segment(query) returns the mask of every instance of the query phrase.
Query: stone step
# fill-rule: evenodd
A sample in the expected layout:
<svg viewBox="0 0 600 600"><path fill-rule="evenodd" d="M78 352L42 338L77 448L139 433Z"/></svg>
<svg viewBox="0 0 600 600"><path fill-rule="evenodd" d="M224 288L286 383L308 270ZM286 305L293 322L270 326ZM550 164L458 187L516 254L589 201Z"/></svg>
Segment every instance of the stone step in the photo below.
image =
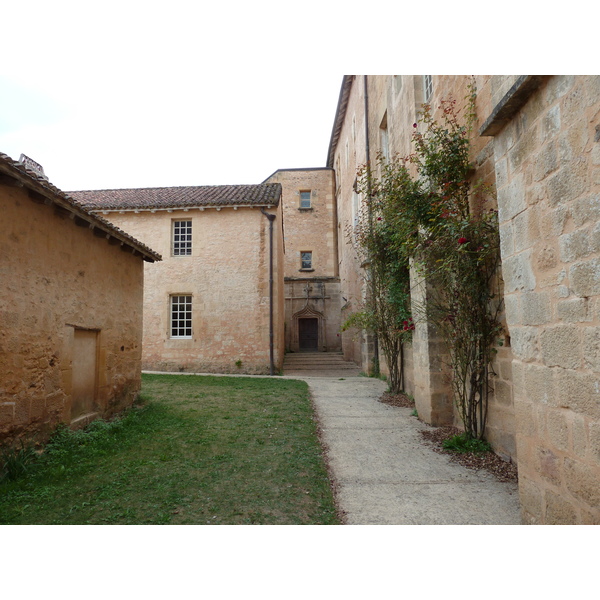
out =
<svg viewBox="0 0 600 600"><path fill-rule="evenodd" d="M302 352L286 354L283 366L283 374L323 376L356 375L360 374L360 369L355 363L343 360L343 352Z"/></svg>

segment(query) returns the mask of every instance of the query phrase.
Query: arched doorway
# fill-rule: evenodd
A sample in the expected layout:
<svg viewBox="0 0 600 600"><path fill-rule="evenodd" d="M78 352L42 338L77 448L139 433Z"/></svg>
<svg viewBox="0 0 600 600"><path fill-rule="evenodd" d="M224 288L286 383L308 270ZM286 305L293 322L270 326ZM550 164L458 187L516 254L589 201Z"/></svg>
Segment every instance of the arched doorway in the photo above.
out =
<svg viewBox="0 0 600 600"><path fill-rule="evenodd" d="M325 325L325 319L324 314L316 310L307 304L303 309L292 316L292 328L291 351L296 352L309 352L326 351L324 323Z"/></svg>

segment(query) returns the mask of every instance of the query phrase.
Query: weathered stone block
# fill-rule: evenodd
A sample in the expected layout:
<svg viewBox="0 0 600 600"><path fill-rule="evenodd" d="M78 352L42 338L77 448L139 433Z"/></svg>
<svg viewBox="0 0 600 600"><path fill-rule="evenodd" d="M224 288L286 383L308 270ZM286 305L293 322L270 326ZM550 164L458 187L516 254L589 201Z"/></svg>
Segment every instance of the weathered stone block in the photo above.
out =
<svg viewBox="0 0 600 600"><path fill-rule="evenodd" d="M556 395L552 405L569 408L579 414L583 414L592 419L600 419L600 385L597 377L592 374L568 369L558 369L556 373Z"/></svg>
<svg viewBox="0 0 600 600"><path fill-rule="evenodd" d="M569 212L566 206L558 206L540 216L540 229L544 238L553 240L557 236L561 235L564 231Z"/></svg>
<svg viewBox="0 0 600 600"><path fill-rule="evenodd" d="M571 233L561 235L559 238L559 244L561 260L567 263L571 262L589 255L592 251L592 239L588 230L578 230Z"/></svg>
<svg viewBox="0 0 600 600"><path fill-rule="evenodd" d="M575 227L579 228L587 222L596 222L600 217L600 195L596 194L588 197L578 199L573 202L569 208L569 212L575 226ZM600 145L596 147L600 148Z"/></svg>
<svg viewBox="0 0 600 600"><path fill-rule="evenodd" d="M553 246L547 245L536 250L535 255L535 261L537 268L543 271L553 269L557 266L558 260L557 253Z"/></svg>
<svg viewBox="0 0 600 600"><path fill-rule="evenodd" d="M540 344L542 359L547 366L559 366L565 368L577 368L581 366L582 357L581 354L581 336L579 328L573 325L557 325L557 326L545 328L540 335Z"/></svg>
<svg viewBox="0 0 600 600"><path fill-rule="evenodd" d="M586 177L573 170L573 165L563 166L553 175L548 178L547 188L548 194L548 200L551 206L555 206L566 203L585 192L587 185Z"/></svg>
<svg viewBox="0 0 600 600"><path fill-rule="evenodd" d="M532 250L526 250L516 255L508 257L503 261L502 267L502 271L505 284L505 292L510 293L518 290L523 291L532 291L536 285L536 279L532 268L531 261Z"/></svg>
<svg viewBox="0 0 600 600"><path fill-rule="evenodd" d="M508 183L508 171L507 160L505 157L495 162L496 186L498 190Z"/></svg>
<svg viewBox="0 0 600 600"><path fill-rule="evenodd" d="M575 294L582 297L589 296L594 296L600 294L600 258L595 258L587 261L575 263L571 266L569 271L570 281L570 286Z"/></svg>
<svg viewBox="0 0 600 600"><path fill-rule="evenodd" d="M546 405L553 404L555 397L554 370L540 365L532 364L527 364L523 366L524 380L524 389L527 399L531 402Z"/></svg>
<svg viewBox="0 0 600 600"><path fill-rule="evenodd" d="M541 132L541 138L543 142L554 136L560 131L561 122L560 115L560 105L556 104L549 109L542 119Z"/></svg>
<svg viewBox="0 0 600 600"><path fill-rule="evenodd" d="M538 448L538 457L540 473L543 479L556 485L560 483L562 476L562 461L560 457L550 450L546 448Z"/></svg>
<svg viewBox="0 0 600 600"><path fill-rule="evenodd" d="M505 259L508 257L513 255L515 251L514 242L513 221L508 221L499 225L500 241L500 246L501 256Z"/></svg>
<svg viewBox="0 0 600 600"><path fill-rule="evenodd" d="M508 185L498 190L498 213L500 224L513 218L527 207L525 196L525 187L522 175L516 175Z"/></svg>
<svg viewBox="0 0 600 600"><path fill-rule="evenodd" d="M508 326L511 327L515 325L523 325L523 319L520 301L520 294L511 294L505 296L504 301L505 318Z"/></svg>
<svg viewBox="0 0 600 600"><path fill-rule="evenodd" d="M598 483L600 480L600 468L582 462L582 461L565 458L564 466L566 487L576 497L587 504L588 506L597 508L600 504L600 487Z"/></svg>
<svg viewBox="0 0 600 600"><path fill-rule="evenodd" d="M578 516L577 511L574 506L570 503L562 496L556 494L550 490L546 490L544 495L545 503L545 516L544 523L549 525L570 524L574 524L578 523Z"/></svg>
<svg viewBox="0 0 600 600"><path fill-rule="evenodd" d="M589 303L587 298L573 298L557 302L557 313L560 320L567 323L574 323L592 320L589 314Z"/></svg>
<svg viewBox="0 0 600 600"><path fill-rule="evenodd" d="M550 409L546 411L546 430L549 443L556 449L562 452L568 452L568 447L569 429L566 417L560 409Z"/></svg>
<svg viewBox="0 0 600 600"><path fill-rule="evenodd" d="M513 401L512 392L512 386L508 383L504 381L500 380L495 380L493 388L494 388L494 398L497 403L504 406L512 406Z"/></svg>
<svg viewBox="0 0 600 600"><path fill-rule="evenodd" d="M521 295L521 300L523 320L523 325L539 325L549 323L552 317L552 312L550 298L548 292L529 292Z"/></svg>
<svg viewBox="0 0 600 600"><path fill-rule="evenodd" d="M523 521L527 524L534 524L542 522L543 498L543 493L541 487L537 482L523 474L519 465L519 496L522 508Z"/></svg>
<svg viewBox="0 0 600 600"><path fill-rule="evenodd" d="M548 142L542 149L535 158L533 175L534 181L540 181L545 178L551 173L557 169L559 165L557 147L554 142Z"/></svg>
<svg viewBox="0 0 600 600"><path fill-rule="evenodd" d="M586 327L584 330L584 350L585 366L597 372L600 372L600 327Z"/></svg>
<svg viewBox="0 0 600 600"><path fill-rule="evenodd" d="M537 328L531 327L511 327L511 346L515 357L525 362L535 360L538 356L538 335Z"/></svg>

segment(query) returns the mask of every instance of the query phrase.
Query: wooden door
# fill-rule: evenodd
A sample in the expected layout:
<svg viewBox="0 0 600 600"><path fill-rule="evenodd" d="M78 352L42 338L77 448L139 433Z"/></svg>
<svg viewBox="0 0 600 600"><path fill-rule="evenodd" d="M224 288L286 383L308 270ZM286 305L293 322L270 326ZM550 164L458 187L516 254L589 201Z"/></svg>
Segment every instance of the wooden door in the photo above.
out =
<svg viewBox="0 0 600 600"><path fill-rule="evenodd" d="M74 339L72 369L72 391L71 420L95 411L96 405L97 347L97 332L88 330L76 329L74 333Z"/></svg>
<svg viewBox="0 0 600 600"><path fill-rule="evenodd" d="M300 351L318 351L318 339L319 319L315 318L302 318L298 320L299 347Z"/></svg>

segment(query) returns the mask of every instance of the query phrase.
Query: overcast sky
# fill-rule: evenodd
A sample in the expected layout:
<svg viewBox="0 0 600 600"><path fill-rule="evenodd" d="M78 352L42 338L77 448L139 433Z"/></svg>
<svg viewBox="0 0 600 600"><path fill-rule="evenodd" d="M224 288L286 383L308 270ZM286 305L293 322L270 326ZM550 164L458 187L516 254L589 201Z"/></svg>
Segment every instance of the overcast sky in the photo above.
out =
<svg viewBox="0 0 600 600"><path fill-rule="evenodd" d="M468 64L451 58L465 56L462 46L472 44L471 36L460 33L448 38L450 9L459 14L459 5L433 2L440 9L427 15L427 35L403 3L373 0L366 10L363 4L307 0L299 4L229 1L207 8L205 2L106 0L96 3L66 0L29 0L2 6L2 66L0 70L0 151L18 160L22 152L42 165L51 182L64 191L132 187L258 183L280 168L323 167L325 163L343 73L502 72L485 69L494 53L470 55ZM505 72L526 72L527 68L512 70L509 63Z"/></svg>
<svg viewBox="0 0 600 600"><path fill-rule="evenodd" d="M311 26L301 38L279 30L281 13L275 4L268 20L259 3L221 2L219 8L203 9L201 2L99 2L96 7L80 2L25 2L3 14L2 46L11 51L0 72L0 151L17 160L22 152L42 165L49 180L63 190L178 185L259 183L277 169L324 166L343 72L324 68L325 59L317 60L309 45L320 28ZM7 27L11 17L18 26Z"/></svg>

